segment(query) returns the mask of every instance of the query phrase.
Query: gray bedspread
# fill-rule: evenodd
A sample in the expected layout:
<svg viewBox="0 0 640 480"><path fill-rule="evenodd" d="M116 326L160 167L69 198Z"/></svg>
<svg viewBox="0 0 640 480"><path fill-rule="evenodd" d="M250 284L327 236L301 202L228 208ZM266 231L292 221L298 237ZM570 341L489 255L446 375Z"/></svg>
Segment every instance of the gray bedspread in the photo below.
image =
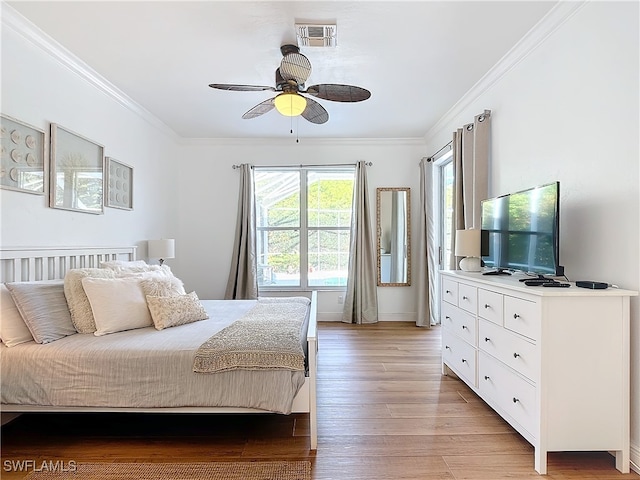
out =
<svg viewBox="0 0 640 480"><path fill-rule="evenodd" d="M290 413L293 399L305 381L305 372L285 369L256 371L238 370L211 374L193 373L194 354L202 343L250 310L257 302L238 300L234 301L206 300L203 302L210 319L159 331L151 327L97 337L90 334L75 334L45 345L30 342L12 347L0 346L0 398L2 404L13 404L59 406L153 408L157 407L214 406L247 407L282 413Z"/></svg>

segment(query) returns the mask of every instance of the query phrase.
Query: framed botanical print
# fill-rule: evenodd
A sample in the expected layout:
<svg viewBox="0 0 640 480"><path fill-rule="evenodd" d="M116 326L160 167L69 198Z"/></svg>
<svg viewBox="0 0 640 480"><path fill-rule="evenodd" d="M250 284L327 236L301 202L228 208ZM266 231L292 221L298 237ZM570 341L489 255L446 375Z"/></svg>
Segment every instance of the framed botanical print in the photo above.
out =
<svg viewBox="0 0 640 480"><path fill-rule="evenodd" d="M109 207L131 210L133 209L133 167L125 164L111 157L107 157L106 164L106 186L105 205Z"/></svg>
<svg viewBox="0 0 640 480"><path fill-rule="evenodd" d="M51 124L50 173L50 207L77 211L86 213L103 214L104 170L104 147L82 136L55 124Z"/></svg>
<svg viewBox="0 0 640 480"><path fill-rule="evenodd" d="M28 193L44 195L45 191L45 132L35 127L26 124L8 116L1 115L0 120L0 187Z"/></svg>

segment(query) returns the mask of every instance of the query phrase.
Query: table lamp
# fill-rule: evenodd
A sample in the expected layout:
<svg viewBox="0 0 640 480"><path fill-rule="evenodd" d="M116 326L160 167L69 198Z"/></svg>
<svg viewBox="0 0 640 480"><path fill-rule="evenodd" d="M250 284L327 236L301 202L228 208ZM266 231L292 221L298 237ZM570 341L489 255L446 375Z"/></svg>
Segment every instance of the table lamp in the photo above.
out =
<svg viewBox="0 0 640 480"><path fill-rule="evenodd" d="M148 255L150 259L155 258L159 259L160 266L163 264L165 259L175 258L175 239L161 239L159 240L148 240Z"/></svg>
<svg viewBox="0 0 640 480"><path fill-rule="evenodd" d="M462 271L471 272L478 272L482 270L480 254L481 256L481 230L475 229L468 229L464 230L456 230L455 243L455 256L466 257L462 259L461 258L459 266Z"/></svg>

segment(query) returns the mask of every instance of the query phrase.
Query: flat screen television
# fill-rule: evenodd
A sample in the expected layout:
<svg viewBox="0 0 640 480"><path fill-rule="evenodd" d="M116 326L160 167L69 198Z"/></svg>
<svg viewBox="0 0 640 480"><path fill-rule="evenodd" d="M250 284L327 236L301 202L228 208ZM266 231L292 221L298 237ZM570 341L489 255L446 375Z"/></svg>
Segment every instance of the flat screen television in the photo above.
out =
<svg viewBox="0 0 640 480"><path fill-rule="evenodd" d="M485 267L494 268L495 273L507 273L512 270L543 275L563 276L563 269L559 263L559 181L481 201L482 219L482 257Z"/></svg>

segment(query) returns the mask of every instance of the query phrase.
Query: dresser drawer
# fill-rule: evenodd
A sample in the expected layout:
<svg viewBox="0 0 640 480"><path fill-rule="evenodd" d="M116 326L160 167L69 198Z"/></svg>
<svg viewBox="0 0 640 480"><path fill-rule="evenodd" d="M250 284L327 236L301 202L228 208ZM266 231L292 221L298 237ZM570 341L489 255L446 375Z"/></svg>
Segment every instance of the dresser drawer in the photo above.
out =
<svg viewBox="0 0 640 480"><path fill-rule="evenodd" d="M536 427L536 420L538 416L536 405L536 388L524 379L496 360L485 353L479 352L479 391L482 397L488 397L492 399L502 412L508 415L532 435L537 435Z"/></svg>
<svg viewBox="0 0 640 480"><path fill-rule="evenodd" d="M458 306L463 309L473 314L477 314L477 287L470 286L465 284L458 284Z"/></svg>
<svg viewBox="0 0 640 480"><path fill-rule="evenodd" d="M446 278L442 278L442 298L444 301L454 305L458 305L458 283Z"/></svg>
<svg viewBox="0 0 640 480"><path fill-rule="evenodd" d="M443 303L441 309L441 323L443 327L451 330L456 335L460 337L473 346L477 346L477 321L476 317L456 307L446 303Z"/></svg>
<svg viewBox="0 0 640 480"><path fill-rule="evenodd" d="M478 314L479 316L499 325L503 325L503 295L498 293L482 289L478 289Z"/></svg>
<svg viewBox="0 0 640 480"><path fill-rule="evenodd" d="M539 367L539 361L538 350L535 344L516 334L485 320L480 319L479 322L479 348L515 370L535 383L538 379Z"/></svg>
<svg viewBox="0 0 640 480"><path fill-rule="evenodd" d="M509 296L504 296L504 326L509 329L534 340L538 340L540 332L541 312L539 303Z"/></svg>
<svg viewBox="0 0 640 480"><path fill-rule="evenodd" d="M447 365L470 386L477 387L477 382L476 364L477 353L476 349L455 335L451 330L443 329L442 334L442 350L443 362Z"/></svg>

